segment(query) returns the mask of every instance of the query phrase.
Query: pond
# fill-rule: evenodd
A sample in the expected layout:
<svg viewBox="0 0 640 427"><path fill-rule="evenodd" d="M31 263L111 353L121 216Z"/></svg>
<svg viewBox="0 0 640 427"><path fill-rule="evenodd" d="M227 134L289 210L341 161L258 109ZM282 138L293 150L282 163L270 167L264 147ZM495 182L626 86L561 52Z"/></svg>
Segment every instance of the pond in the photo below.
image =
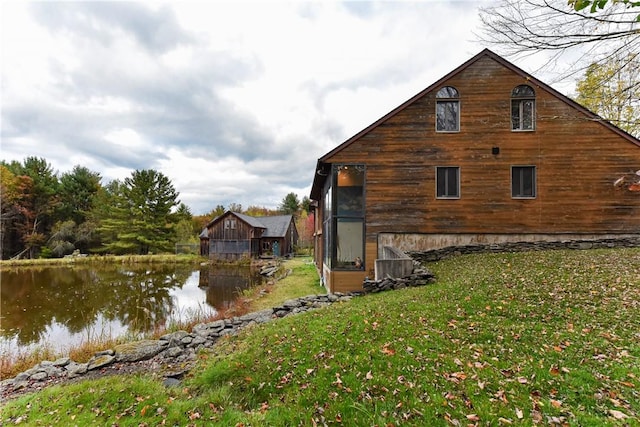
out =
<svg viewBox="0 0 640 427"><path fill-rule="evenodd" d="M118 337L126 334L139 336L177 322L205 317L232 306L242 290L261 284L262 278L257 270L246 267L195 267L191 265L150 265L133 264L127 265L27 268L0 272L0 350L4 356L27 352L37 346L48 346L61 353L84 342Z"/></svg>

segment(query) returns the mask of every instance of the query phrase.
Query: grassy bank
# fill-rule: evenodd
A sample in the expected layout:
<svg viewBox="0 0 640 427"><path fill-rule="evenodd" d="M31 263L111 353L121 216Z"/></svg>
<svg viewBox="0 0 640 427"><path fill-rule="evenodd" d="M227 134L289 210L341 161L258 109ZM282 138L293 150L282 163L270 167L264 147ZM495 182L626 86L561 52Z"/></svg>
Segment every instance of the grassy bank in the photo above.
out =
<svg viewBox="0 0 640 427"><path fill-rule="evenodd" d="M279 280L273 285L250 290L246 297L247 311L258 311L267 308L275 307L288 299L301 297L312 294L322 294L326 293L326 289L320 285L319 279L316 268L310 257L298 257L286 261L282 267L282 272L290 271L290 274Z"/></svg>
<svg viewBox="0 0 640 427"><path fill-rule="evenodd" d="M511 254L481 254L450 259L429 266L439 279L435 285L373 295L255 327L218 345L214 354L203 354L200 365L180 388L165 388L148 377L111 378L54 388L3 405L2 422L36 425L277 425L574 425L640 425L640 249L621 250L559 251Z"/></svg>
<svg viewBox="0 0 640 427"><path fill-rule="evenodd" d="M6 268L33 267L43 266L44 267L78 265L87 265L103 263L118 263L122 264L133 263L161 264L174 263L195 263L208 262L207 258L197 255L156 254L158 255L98 255L61 258L33 259L0 260L0 270Z"/></svg>

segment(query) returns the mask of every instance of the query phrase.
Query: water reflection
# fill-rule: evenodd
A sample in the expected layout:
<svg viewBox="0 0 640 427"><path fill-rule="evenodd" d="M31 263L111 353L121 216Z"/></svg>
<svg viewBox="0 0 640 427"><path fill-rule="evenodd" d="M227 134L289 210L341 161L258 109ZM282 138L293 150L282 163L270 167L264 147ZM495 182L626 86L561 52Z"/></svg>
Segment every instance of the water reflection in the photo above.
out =
<svg viewBox="0 0 640 427"><path fill-rule="evenodd" d="M0 301L0 332L3 349L8 345L13 352L35 345L48 344L61 351L92 337L114 337L125 333L142 334L167 325L169 321L185 320L193 314L208 314L230 306L241 290L260 284L260 275L247 268L208 268L195 269L191 266L161 265L128 265L101 267L57 267L21 269L1 272Z"/></svg>
<svg viewBox="0 0 640 427"><path fill-rule="evenodd" d="M233 303L239 294L245 289L260 285L262 282L262 277L257 269L251 269L246 267L224 266L214 268L200 270L200 287L206 290L206 299L207 303L219 310L228 309Z"/></svg>

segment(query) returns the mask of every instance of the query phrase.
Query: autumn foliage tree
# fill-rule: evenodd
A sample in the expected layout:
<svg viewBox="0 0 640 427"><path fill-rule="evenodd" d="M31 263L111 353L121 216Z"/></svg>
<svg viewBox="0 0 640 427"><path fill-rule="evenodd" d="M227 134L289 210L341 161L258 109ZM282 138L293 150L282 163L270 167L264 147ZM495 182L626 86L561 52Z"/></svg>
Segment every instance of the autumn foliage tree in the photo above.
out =
<svg viewBox="0 0 640 427"><path fill-rule="evenodd" d="M633 135L640 136L640 53L630 56L615 58L605 64L593 63L587 69L584 75L577 83L577 101L610 122Z"/></svg>

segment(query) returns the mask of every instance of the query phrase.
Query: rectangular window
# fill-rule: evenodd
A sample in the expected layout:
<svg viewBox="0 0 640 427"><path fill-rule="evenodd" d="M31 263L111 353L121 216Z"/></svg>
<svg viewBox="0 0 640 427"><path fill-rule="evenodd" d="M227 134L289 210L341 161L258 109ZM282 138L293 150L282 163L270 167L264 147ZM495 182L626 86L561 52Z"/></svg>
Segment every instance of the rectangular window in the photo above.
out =
<svg viewBox="0 0 640 427"><path fill-rule="evenodd" d="M460 167L436 167L436 198L460 198Z"/></svg>
<svg viewBox="0 0 640 427"><path fill-rule="evenodd" d="M332 266L339 269L360 270L364 268L364 191L365 169L363 165L334 165L333 176L335 187L332 213L334 217L332 224L334 228L334 238Z"/></svg>
<svg viewBox="0 0 640 427"><path fill-rule="evenodd" d="M455 132L459 131L459 100L452 100L442 101L438 100L436 103L436 130L439 132Z"/></svg>
<svg viewBox="0 0 640 427"><path fill-rule="evenodd" d="M535 100L531 99L512 99L511 104L512 130L534 130L534 126Z"/></svg>
<svg viewBox="0 0 640 427"><path fill-rule="evenodd" d="M323 227L323 239L324 243L323 254L323 261L326 266L331 266L332 252L333 241L332 232L332 223L333 219L332 210L332 201L333 197L332 184L332 179L328 179L323 192L324 196Z"/></svg>
<svg viewBox="0 0 640 427"><path fill-rule="evenodd" d="M512 166L511 172L512 180L512 198L536 198L536 170L535 166Z"/></svg>

